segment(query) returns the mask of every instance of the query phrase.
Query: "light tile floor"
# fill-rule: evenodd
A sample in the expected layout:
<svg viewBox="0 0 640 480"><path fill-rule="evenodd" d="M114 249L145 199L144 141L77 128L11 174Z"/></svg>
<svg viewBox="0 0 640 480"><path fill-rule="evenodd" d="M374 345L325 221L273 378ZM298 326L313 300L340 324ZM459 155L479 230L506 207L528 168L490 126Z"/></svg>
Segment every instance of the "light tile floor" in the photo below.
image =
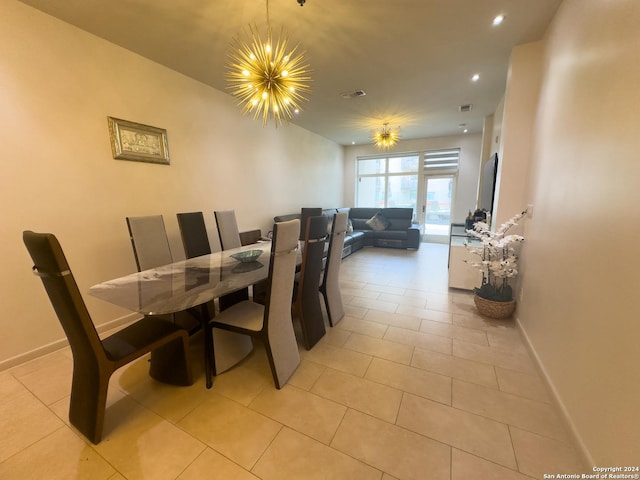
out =
<svg viewBox="0 0 640 480"><path fill-rule="evenodd" d="M302 364L282 391L274 388L264 350L259 346L242 364L217 377L213 388L206 391L195 337L194 356L198 379L192 387L173 387L153 382L148 376L146 358L120 370L111 379L103 442L91 445L69 427L67 417L72 361L68 348L0 373L0 478L4 480L43 479L154 479L247 479L281 480L286 479L443 479L541 479L544 473L576 473L584 471L513 321L492 321L476 315L470 293L447 289L447 245L423 244L419 251L367 248L345 259L340 270L347 316L310 351L301 350Z"/></svg>

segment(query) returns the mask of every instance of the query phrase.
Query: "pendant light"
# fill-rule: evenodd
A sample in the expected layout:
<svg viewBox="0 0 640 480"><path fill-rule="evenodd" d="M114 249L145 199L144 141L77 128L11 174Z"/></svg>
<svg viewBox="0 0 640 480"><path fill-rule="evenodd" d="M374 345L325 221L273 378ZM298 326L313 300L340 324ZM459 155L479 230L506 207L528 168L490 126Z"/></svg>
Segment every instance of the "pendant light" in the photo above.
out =
<svg viewBox="0 0 640 480"><path fill-rule="evenodd" d="M269 0L266 0L266 9L267 29L264 39L255 25L249 27L249 38L244 40L236 39L229 54L226 76L231 93L237 100L244 114L253 114L254 119L262 118L263 127L271 120L277 127L290 120L293 116L301 111L301 106L306 100L305 95L310 92L309 66L306 62L305 53L298 50L299 44L291 48L287 37L282 29L277 40L272 37L269 13Z"/></svg>

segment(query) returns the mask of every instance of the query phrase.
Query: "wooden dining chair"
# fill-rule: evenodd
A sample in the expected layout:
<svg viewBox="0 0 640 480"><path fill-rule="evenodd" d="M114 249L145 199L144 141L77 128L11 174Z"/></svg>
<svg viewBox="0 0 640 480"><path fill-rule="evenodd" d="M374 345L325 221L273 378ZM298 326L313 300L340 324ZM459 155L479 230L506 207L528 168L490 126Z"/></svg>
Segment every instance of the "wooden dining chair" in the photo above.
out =
<svg viewBox="0 0 640 480"><path fill-rule="evenodd" d="M211 327L232 331L260 339L264 344L276 388L282 388L300 363L300 358L291 315L291 295L295 275L299 225L298 219L276 224L274 226L267 285L268 294L264 305L248 300L235 304L215 317L210 323Z"/></svg>
<svg viewBox="0 0 640 480"><path fill-rule="evenodd" d="M212 253L210 245L205 223L204 217L202 212L192 212L188 213L178 213L177 217L186 257L191 258ZM224 310L233 304L249 299L248 289L244 288L220 297L218 301L220 311ZM238 236L238 247L240 245Z"/></svg>
<svg viewBox="0 0 640 480"><path fill-rule="evenodd" d="M220 347L215 349L211 329L207 328L209 319L215 317L215 309L213 301L201 306L201 312L200 317L203 322L205 349L205 366L211 365L214 374L227 368L230 360L240 351L249 352L253 347L250 339L246 339L238 346L238 341L228 339L236 334L224 332L217 337L223 341L214 341ZM211 250L203 214L202 212L191 212L189 213L178 213L177 217L186 257L191 258L209 254ZM223 311L231 305L247 299L249 295L243 289L218 297L218 310ZM224 344L235 344L236 351L220 348ZM210 388L211 376L207 372L207 387Z"/></svg>
<svg viewBox="0 0 640 480"><path fill-rule="evenodd" d="M320 286L320 291L323 297L329 321L331 327L335 326L345 315L340 289L339 278L340 267L342 260L342 254L348 222L348 212L334 213L327 256L322 282Z"/></svg>
<svg viewBox="0 0 640 480"><path fill-rule="evenodd" d="M173 259L162 215L125 217L138 271L148 270L173 263ZM167 319L188 330L192 334L200 330L201 325L196 314L192 311L181 311L170 314L156 316Z"/></svg>
<svg viewBox="0 0 640 480"><path fill-rule="evenodd" d="M321 216L323 211L321 207L303 207L300 214L301 230L299 236L299 241L304 241L305 231L306 226L308 218L314 216Z"/></svg>
<svg viewBox="0 0 640 480"><path fill-rule="evenodd" d="M262 233L260 229L251 229L253 230L244 231L239 233L240 239L242 246L244 246L257 243L262 240Z"/></svg>
<svg viewBox="0 0 640 480"><path fill-rule="evenodd" d="M177 219L182 240L184 250L186 258L192 258L212 253L204 219L203 212L190 212L188 213L177 213Z"/></svg>
<svg viewBox="0 0 640 480"><path fill-rule="evenodd" d="M320 301L319 285L322 272L325 242L327 235L328 217L324 215L308 217L306 226L304 230L304 243L302 253L302 261L295 285L292 307L293 316L300 322L305 348L309 350L324 336L326 332L323 314Z"/></svg>
<svg viewBox="0 0 640 480"><path fill-rule="evenodd" d="M69 420L88 440L97 445L102 437L109 380L114 371L146 354L151 352L150 376L160 381L177 385L189 385L193 383L190 361L188 335L187 331L165 320L151 317L146 317L101 340L98 335L58 240L53 234L24 231L23 241L34 263L33 272L40 277L70 345L73 357L73 370L69 412Z"/></svg>

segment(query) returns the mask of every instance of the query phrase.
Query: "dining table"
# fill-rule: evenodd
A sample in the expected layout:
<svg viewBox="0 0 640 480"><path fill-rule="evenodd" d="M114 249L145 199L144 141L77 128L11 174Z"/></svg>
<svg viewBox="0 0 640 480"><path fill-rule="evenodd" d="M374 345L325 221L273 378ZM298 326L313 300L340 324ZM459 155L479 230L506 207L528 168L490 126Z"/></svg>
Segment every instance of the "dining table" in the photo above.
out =
<svg viewBox="0 0 640 480"><path fill-rule="evenodd" d="M251 337L233 332L216 329L215 336L208 324L215 313L212 309L212 301L224 295L255 284L267 278L269 269L271 241L261 241L257 243L196 257L112 279L90 287L88 293L92 296L126 309L146 315L170 314L182 311L191 311L200 322L204 335L204 358L206 382L207 389L212 387L214 374L219 374L235 365L248 355L253 349ZM260 255L253 261L243 262L233 258L235 254L245 254L251 250L261 251Z"/></svg>

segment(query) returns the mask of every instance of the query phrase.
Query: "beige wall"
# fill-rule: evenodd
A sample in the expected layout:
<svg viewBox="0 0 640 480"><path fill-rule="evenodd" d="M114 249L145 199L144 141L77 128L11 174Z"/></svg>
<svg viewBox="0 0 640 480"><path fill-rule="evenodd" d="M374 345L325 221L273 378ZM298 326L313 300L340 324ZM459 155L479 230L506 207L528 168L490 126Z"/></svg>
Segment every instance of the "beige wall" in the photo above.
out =
<svg viewBox="0 0 640 480"><path fill-rule="evenodd" d="M589 461L601 466L638 465L640 446L640 325L637 302L640 282L637 240L640 201L638 147L640 91L640 4L635 0L565 0L548 32L542 51L540 94L528 149L521 157L532 159L523 191L525 203L534 204L534 215L525 221L526 241L523 252L522 292L517 315ZM540 58L536 50L516 49L522 71L534 72ZM505 143L513 132L506 101L504 131ZM511 212L520 208L522 201L511 194L515 204L501 203L501 207ZM521 95L526 93L528 79L512 77L511 82L521 82ZM502 182L522 183L522 178L503 177Z"/></svg>
<svg viewBox="0 0 640 480"><path fill-rule="evenodd" d="M408 152L423 152L431 150L461 148L459 170L456 180L456 188L452 216L452 222L464 222L469 209L474 209L477 203L478 187L482 145L482 134L469 134L443 137L436 137L412 140L399 141L392 151L393 153ZM358 157L381 154L380 150L372 145L345 146L344 171L344 197L349 206L353 206L355 199L356 177L356 161ZM418 198L419 208L422 200Z"/></svg>
<svg viewBox="0 0 640 480"><path fill-rule="evenodd" d="M492 214L494 220L493 225L500 225L527 206L526 195L529 168L532 151L532 139L539 95L543 47L542 41L515 47L512 51L502 114L502 128L498 140L498 167L495 190L494 207Z"/></svg>
<svg viewBox="0 0 640 480"><path fill-rule="evenodd" d="M0 21L0 134L3 157L0 167L2 218L0 229L3 251L3 273L0 277L0 368L57 345L64 337L38 279L30 273L31 262L21 240L22 230L51 231L58 236L83 293L93 284L135 271L135 265L125 223L125 216L164 214L175 259L184 258L174 213L185 211L204 211L213 249L219 249L213 210L235 208L241 230L257 227L268 231L274 215L297 211L302 205L339 206L343 204L343 149L335 143L292 125L275 130L242 116L231 97L12 0L3 0ZM167 129L171 166L114 160L111 155L107 125L107 115ZM103 325L128 313L85 295L96 324Z"/></svg>

